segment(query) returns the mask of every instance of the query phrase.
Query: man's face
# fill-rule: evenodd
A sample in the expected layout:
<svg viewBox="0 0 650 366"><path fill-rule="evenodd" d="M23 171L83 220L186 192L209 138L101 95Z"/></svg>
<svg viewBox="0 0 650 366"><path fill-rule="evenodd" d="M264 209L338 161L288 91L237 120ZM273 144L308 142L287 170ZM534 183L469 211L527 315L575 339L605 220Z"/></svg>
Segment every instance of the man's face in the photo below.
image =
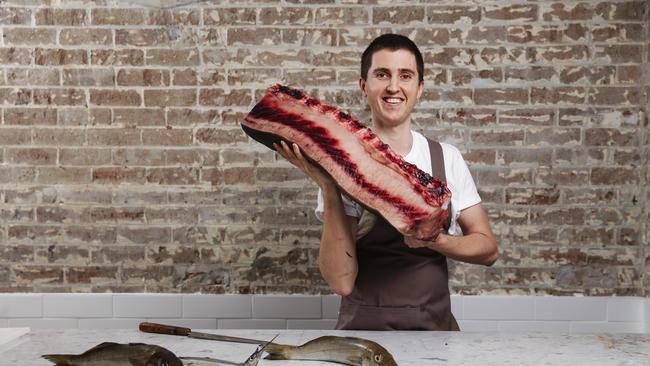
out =
<svg viewBox="0 0 650 366"><path fill-rule="evenodd" d="M407 50L401 49L395 51L384 49L373 54L371 65L366 80L360 79L360 87L363 93L367 98L371 111L374 124L388 127L400 125L410 120L411 113L416 103L423 91L423 85L419 81L415 56Z"/></svg>

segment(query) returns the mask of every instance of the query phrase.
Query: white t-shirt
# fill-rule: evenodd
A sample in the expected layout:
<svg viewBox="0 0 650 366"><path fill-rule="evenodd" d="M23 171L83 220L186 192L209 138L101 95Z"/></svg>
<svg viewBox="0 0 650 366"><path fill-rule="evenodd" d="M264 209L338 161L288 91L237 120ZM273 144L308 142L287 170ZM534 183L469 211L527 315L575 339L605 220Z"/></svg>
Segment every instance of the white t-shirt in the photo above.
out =
<svg viewBox="0 0 650 366"><path fill-rule="evenodd" d="M477 191L474 181L464 160L459 150L455 147L446 143L440 143L443 151L445 171L447 183L452 195L451 204L451 223L448 233L452 235L461 234L461 230L457 223L457 219L461 211L482 201ZM420 169L432 175L431 163L431 159L428 142L423 135L412 130L413 144L410 152L404 157L404 160L415 165ZM350 199L347 195L342 194L344 209L347 216L360 217L364 210L363 206ZM316 217L322 222L324 207L323 192L319 189L318 194L317 206L315 210Z"/></svg>

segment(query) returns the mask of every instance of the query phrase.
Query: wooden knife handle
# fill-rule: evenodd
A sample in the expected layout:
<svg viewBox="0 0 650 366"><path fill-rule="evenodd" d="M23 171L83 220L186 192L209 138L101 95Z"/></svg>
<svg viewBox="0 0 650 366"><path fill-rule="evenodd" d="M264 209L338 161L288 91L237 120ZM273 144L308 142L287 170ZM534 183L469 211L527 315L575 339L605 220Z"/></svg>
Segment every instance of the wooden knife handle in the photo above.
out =
<svg viewBox="0 0 650 366"><path fill-rule="evenodd" d="M192 329L181 327L161 324L155 323L143 322L139 324L139 330L143 332L172 335L188 336Z"/></svg>

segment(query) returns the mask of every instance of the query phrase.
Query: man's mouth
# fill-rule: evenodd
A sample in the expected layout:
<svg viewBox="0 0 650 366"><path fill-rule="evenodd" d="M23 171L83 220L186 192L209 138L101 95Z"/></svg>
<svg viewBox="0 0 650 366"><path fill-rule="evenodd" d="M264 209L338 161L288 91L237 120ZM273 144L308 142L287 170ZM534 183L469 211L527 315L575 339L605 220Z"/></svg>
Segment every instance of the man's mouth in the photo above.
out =
<svg viewBox="0 0 650 366"><path fill-rule="evenodd" d="M398 105L404 101L404 99L396 97L386 97L382 98L385 103L392 105Z"/></svg>

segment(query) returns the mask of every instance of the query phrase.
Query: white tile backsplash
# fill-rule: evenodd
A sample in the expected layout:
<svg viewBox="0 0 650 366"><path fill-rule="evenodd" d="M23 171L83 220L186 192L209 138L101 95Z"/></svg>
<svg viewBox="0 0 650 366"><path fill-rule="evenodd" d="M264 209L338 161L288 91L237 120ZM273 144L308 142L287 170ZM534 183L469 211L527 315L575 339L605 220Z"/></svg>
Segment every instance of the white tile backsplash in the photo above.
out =
<svg viewBox="0 0 650 366"><path fill-rule="evenodd" d="M219 329L287 329L287 320L283 319L218 319L217 324Z"/></svg>
<svg viewBox="0 0 650 366"><path fill-rule="evenodd" d="M287 329L312 329L329 330L333 330L338 320L332 319L309 319L305 320L297 319L288 319L287 322Z"/></svg>
<svg viewBox="0 0 650 366"><path fill-rule="evenodd" d="M481 296L468 296L463 299L463 315L462 319L469 320L525 320L534 319L534 313L535 305L534 298L525 296L491 296L487 297Z"/></svg>
<svg viewBox="0 0 650 366"><path fill-rule="evenodd" d="M643 322L644 309L645 299L630 297L614 297L607 300L607 320L611 322Z"/></svg>
<svg viewBox="0 0 650 366"><path fill-rule="evenodd" d="M509 333L531 332L550 333L565 334L570 332L570 323L566 321L498 321L498 331Z"/></svg>
<svg viewBox="0 0 650 366"><path fill-rule="evenodd" d="M8 327L27 327L35 329L51 329L74 328L78 328L79 319L65 318L59 319L37 318L17 318L13 319L9 319Z"/></svg>
<svg viewBox="0 0 650 366"><path fill-rule="evenodd" d="M573 320L578 321L606 321L607 313L607 298L599 297L552 297L541 297L535 298L535 306L536 310L535 315L535 320L564 320L569 321Z"/></svg>
<svg viewBox="0 0 650 366"><path fill-rule="evenodd" d="M251 296L247 295L183 295L183 318L191 318L195 317L200 318L212 317L217 318L248 318L252 317L252 305Z"/></svg>
<svg viewBox="0 0 650 366"><path fill-rule="evenodd" d="M217 319L198 319L194 318L190 319L185 318L181 319L169 319L165 318L159 319L153 318L151 319L147 319L148 322L159 323L176 326L189 328L193 330L208 329L217 329Z"/></svg>
<svg viewBox="0 0 650 366"><path fill-rule="evenodd" d="M110 294L43 294L43 316L47 318L104 318L113 316L113 296Z"/></svg>
<svg viewBox="0 0 650 366"><path fill-rule="evenodd" d="M13 318L26 318L30 317L41 318L43 317L43 304L42 299L43 295L39 294L0 294L0 317Z"/></svg>
<svg viewBox="0 0 650 366"><path fill-rule="evenodd" d="M191 294L0 294L0 327L116 329L135 329L142 320L182 326L194 329L334 329L341 297L337 295L225 295ZM650 332L650 299L633 297L471 296L453 295L451 299L453 312L463 331L510 332L593 333L599 332L630 333Z"/></svg>
<svg viewBox="0 0 650 366"><path fill-rule="evenodd" d="M321 298L322 314L322 318L327 319L337 319L341 300L341 297L338 295L322 295Z"/></svg>
<svg viewBox="0 0 650 366"><path fill-rule="evenodd" d="M144 319L126 318L108 318L104 319L96 318L92 318L90 319L79 319L79 328L86 329L138 329L139 323L148 320Z"/></svg>
<svg viewBox="0 0 650 366"><path fill-rule="evenodd" d="M253 318L280 318L284 319L297 318L322 318L321 301L320 296L310 296L294 295L290 296L274 295L253 295Z"/></svg>
<svg viewBox="0 0 650 366"><path fill-rule="evenodd" d="M498 321L482 320L457 320L461 331L472 332L498 332Z"/></svg>
<svg viewBox="0 0 650 366"><path fill-rule="evenodd" d="M116 294L113 299L114 309L114 316L127 318L132 317L141 318L139 317L174 318L182 318L182 299L181 295L149 294Z"/></svg>
<svg viewBox="0 0 650 366"><path fill-rule="evenodd" d="M614 333L641 333L643 330L642 324L637 322L591 322L587 321L583 322L577 321L575 322L571 322L571 333L597 333L601 332Z"/></svg>

